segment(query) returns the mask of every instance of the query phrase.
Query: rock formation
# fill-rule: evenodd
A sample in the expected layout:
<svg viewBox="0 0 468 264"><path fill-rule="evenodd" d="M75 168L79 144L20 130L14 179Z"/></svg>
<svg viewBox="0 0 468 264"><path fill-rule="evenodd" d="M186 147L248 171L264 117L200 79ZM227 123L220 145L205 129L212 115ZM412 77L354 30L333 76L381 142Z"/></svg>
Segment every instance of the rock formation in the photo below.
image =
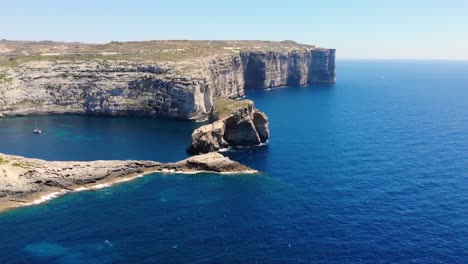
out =
<svg viewBox="0 0 468 264"><path fill-rule="evenodd" d="M192 142L187 151L194 154L202 153L206 153L219 150L231 146L251 146L266 142L269 137L268 119L266 115L255 108L253 102L249 100L243 100L237 101L229 99L220 99L215 102L213 110L210 116L211 124L205 125L195 130L192 135Z"/></svg>
<svg viewBox="0 0 468 264"><path fill-rule="evenodd" d="M314 50L291 51L286 53L277 51L257 52L246 52L241 54L242 60L244 64L245 84L245 89L262 89L283 86L300 86L308 84L331 84L335 83L335 50L325 49L312 49Z"/></svg>
<svg viewBox="0 0 468 264"><path fill-rule="evenodd" d="M102 161L80 162L71 161L63 162L55 162L10 155L0 154L0 210L17 206L26 205L39 198L52 193L60 193L94 187L99 184L109 184L130 179L143 174L158 172L185 173L203 172L226 173L252 173L256 171L229 159L218 153L210 153L191 157L185 160L173 163L161 163L153 161Z"/></svg>
<svg viewBox="0 0 468 264"><path fill-rule="evenodd" d="M221 98L241 98L244 94L244 89L261 89L286 85L331 84L335 83L335 50L319 48L309 45L304 45L289 41L281 42L255 41L177 41L115 42L99 45L77 43L0 41L0 116L58 113L109 115L137 115L160 116L188 119L205 119L210 112L214 101Z"/></svg>

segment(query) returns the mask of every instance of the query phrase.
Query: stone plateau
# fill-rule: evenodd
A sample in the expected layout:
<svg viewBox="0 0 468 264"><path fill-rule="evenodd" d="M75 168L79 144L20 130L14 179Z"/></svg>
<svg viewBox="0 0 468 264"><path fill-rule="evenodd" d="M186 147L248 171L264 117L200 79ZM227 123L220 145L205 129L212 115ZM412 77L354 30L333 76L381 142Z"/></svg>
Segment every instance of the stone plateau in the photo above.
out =
<svg viewBox="0 0 468 264"><path fill-rule="evenodd" d="M43 41L38 42L10 41L2 40L0 44L0 116L39 114L58 114L135 115L161 116L185 119L205 119L209 114L215 100L223 98L242 98L246 89L262 89L281 86L315 84L333 84L335 80L335 50L300 44L290 41L277 42L265 41L157 41L135 42L113 42L106 44L90 44Z"/></svg>

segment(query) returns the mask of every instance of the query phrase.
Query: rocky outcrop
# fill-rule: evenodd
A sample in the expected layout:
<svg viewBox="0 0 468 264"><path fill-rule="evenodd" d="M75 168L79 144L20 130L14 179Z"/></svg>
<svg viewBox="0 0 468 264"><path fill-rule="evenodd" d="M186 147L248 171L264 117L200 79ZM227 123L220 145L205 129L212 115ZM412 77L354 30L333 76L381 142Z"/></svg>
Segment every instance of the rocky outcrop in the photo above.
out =
<svg viewBox="0 0 468 264"><path fill-rule="evenodd" d="M269 137L268 119L266 115L255 108L253 102L249 100L236 101L227 99L216 100L210 120L211 119L212 123L201 127L195 130L192 135L192 142L187 151L192 154L205 153L215 151L232 146L248 146L257 145L266 142Z"/></svg>
<svg viewBox="0 0 468 264"><path fill-rule="evenodd" d="M265 114L261 112L256 111L251 115L253 115L253 119L252 119L255 129L257 132L260 139L260 142L266 142L268 139L270 134L268 118Z"/></svg>
<svg viewBox="0 0 468 264"><path fill-rule="evenodd" d="M165 167L171 171L180 172L202 172L225 173L256 173L257 171L230 159L218 153L210 153L206 154L193 156L185 160L179 162L166 164Z"/></svg>
<svg viewBox="0 0 468 264"><path fill-rule="evenodd" d="M71 161L67 162L54 162L9 155L0 154L0 206L0 210L16 206L32 204L44 197L53 193L61 193L108 185L118 182L125 181L144 174L157 172L184 173L206 172L223 173L252 173L256 171L229 159L218 153L210 153L191 157L185 160L173 163L161 163L153 161L102 161L80 162Z"/></svg>
<svg viewBox="0 0 468 264"><path fill-rule="evenodd" d="M330 84L335 83L335 51L291 42L231 41L161 41L114 43L95 45L75 43L35 42L22 42L0 41L0 116L39 114L61 114L65 113L105 115L134 115L161 116L186 119L205 119L209 114L215 100L222 98L242 98L245 89L261 89L287 85Z"/></svg>
<svg viewBox="0 0 468 264"><path fill-rule="evenodd" d="M188 147L187 152L192 154L203 153L207 153L220 150L229 147L229 143L224 139L224 135L226 130L226 126L224 122L220 121L221 122L215 122L211 124L205 125L195 130L192 134L192 144Z"/></svg>

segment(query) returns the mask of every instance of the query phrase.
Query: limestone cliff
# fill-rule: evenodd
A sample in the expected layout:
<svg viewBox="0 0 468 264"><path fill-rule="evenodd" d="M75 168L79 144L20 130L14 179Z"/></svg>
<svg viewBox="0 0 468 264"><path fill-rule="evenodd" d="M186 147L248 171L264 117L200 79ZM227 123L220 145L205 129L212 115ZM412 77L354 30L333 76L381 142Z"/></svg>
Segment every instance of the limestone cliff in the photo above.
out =
<svg viewBox="0 0 468 264"><path fill-rule="evenodd" d="M232 146L249 146L261 144L267 141L270 133L268 119L266 115L255 108L253 102L249 100L245 100L237 101L229 99L220 99L215 102L213 110L210 116L212 123L201 127L195 130L192 135L192 142L187 151L193 154L206 153L215 151Z"/></svg>
<svg viewBox="0 0 468 264"><path fill-rule="evenodd" d="M221 98L241 98L244 94L244 89L260 89L287 85L324 84L331 84L335 82L335 51L289 41L283 42L248 41L160 41L113 43L98 45L77 43L0 41L0 116L57 113L67 113L109 115L138 115L161 116L188 119L204 119L210 113L214 100Z"/></svg>
<svg viewBox="0 0 468 264"><path fill-rule="evenodd" d="M247 52L241 54L244 67L245 88L249 89L262 89L283 86L300 86L308 84L333 84L335 81L335 50L323 49L308 50L284 52L271 51L265 52Z"/></svg>

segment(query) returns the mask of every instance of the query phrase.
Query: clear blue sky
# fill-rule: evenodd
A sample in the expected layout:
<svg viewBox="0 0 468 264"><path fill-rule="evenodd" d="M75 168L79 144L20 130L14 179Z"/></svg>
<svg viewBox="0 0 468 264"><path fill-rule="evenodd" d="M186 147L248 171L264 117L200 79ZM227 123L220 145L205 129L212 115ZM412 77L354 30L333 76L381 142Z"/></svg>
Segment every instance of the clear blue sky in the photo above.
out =
<svg viewBox="0 0 468 264"><path fill-rule="evenodd" d="M231 1L213 0L126 0L76 0L71 1L61 0L2 0L0 20L0 38L23 40L56 40L92 42L163 39L244 39L283 40L288 39L337 49L337 55L341 58L412 58L435 59L468 59L468 0L341 0L284 0L280 1L240 0Z"/></svg>

